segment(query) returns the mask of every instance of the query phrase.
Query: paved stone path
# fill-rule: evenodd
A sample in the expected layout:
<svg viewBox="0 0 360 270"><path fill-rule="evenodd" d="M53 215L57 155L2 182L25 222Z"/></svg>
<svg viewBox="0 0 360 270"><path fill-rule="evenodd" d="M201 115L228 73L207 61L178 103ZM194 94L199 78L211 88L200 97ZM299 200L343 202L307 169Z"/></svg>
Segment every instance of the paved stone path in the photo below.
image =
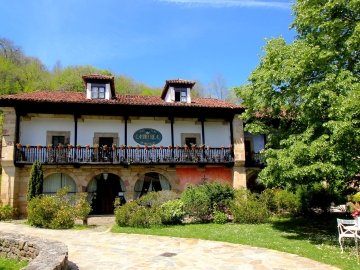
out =
<svg viewBox="0 0 360 270"><path fill-rule="evenodd" d="M109 231L114 222L112 217L107 218L90 218L89 223L100 225L97 230L88 229L84 230L60 230L40 229L21 224L0 222L0 230L4 232L17 233L51 239L63 242L68 246L69 253L70 269L91 270L110 270L167 269L196 269L219 270L233 270L237 269L250 270L295 270L299 269L324 270L334 270L338 268L327 265L291 254L260 248L219 242L191 239L142 235L114 234Z"/></svg>

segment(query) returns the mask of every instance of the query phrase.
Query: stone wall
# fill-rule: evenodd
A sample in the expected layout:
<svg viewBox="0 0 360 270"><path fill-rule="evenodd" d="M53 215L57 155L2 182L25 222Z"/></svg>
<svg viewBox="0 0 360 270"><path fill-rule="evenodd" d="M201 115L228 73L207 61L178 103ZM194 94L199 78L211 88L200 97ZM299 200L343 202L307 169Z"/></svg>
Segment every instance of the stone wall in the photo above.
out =
<svg viewBox="0 0 360 270"><path fill-rule="evenodd" d="M63 270L68 269L68 250L66 245L60 242L48 240L17 234L4 233L0 232L0 256L8 258L23 260L29 260L29 265L21 269L25 270Z"/></svg>

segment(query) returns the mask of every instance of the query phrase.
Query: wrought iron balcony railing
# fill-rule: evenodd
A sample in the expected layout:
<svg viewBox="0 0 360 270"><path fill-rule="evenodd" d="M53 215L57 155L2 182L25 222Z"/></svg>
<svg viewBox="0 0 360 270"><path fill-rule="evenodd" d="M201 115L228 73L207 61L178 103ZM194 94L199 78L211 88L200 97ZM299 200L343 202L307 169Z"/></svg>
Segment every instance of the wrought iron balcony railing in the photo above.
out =
<svg viewBox="0 0 360 270"><path fill-rule="evenodd" d="M245 157L245 166L248 167L263 167L267 165L266 162L264 153L259 153L251 152L253 153L248 153Z"/></svg>
<svg viewBox="0 0 360 270"><path fill-rule="evenodd" d="M30 164L37 161L47 164L94 164L105 163L129 165L144 164L149 164L204 163L217 163L232 164L234 161L234 155L232 149L219 148L203 149L186 149L182 148L178 149L158 148L152 149L150 148L146 149L142 147L138 149L134 148L130 149L110 148L95 148L77 147L69 148L65 147L61 148L33 147L22 147L16 149L15 163L20 164Z"/></svg>

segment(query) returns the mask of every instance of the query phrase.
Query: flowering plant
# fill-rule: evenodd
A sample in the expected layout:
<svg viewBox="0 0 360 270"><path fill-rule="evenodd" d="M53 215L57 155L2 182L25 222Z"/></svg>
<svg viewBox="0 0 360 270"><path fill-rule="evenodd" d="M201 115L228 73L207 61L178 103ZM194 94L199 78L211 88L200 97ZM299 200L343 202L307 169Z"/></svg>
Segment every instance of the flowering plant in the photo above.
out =
<svg viewBox="0 0 360 270"><path fill-rule="evenodd" d="M350 215L355 218L358 216L360 216L360 209L357 209Z"/></svg>

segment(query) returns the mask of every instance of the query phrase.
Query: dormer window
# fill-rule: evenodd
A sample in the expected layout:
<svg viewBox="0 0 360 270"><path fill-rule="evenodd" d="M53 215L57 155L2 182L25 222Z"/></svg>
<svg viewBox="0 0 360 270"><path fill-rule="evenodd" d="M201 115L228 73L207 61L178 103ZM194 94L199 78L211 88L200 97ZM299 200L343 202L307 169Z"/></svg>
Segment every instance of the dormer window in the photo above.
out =
<svg viewBox="0 0 360 270"><path fill-rule="evenodd" d="M175 93L175 100L173 101L178 102L185 102L186 104L187 100L187 89L185 88L176 88L174 89Z"/></svg>
<svg viewBox="0 0 360 270"><path fill-rule="evenodd" d="M106 89L105 85L92 85L91 88L91 98L94 99L105 99L105 89Z"/></svg>

